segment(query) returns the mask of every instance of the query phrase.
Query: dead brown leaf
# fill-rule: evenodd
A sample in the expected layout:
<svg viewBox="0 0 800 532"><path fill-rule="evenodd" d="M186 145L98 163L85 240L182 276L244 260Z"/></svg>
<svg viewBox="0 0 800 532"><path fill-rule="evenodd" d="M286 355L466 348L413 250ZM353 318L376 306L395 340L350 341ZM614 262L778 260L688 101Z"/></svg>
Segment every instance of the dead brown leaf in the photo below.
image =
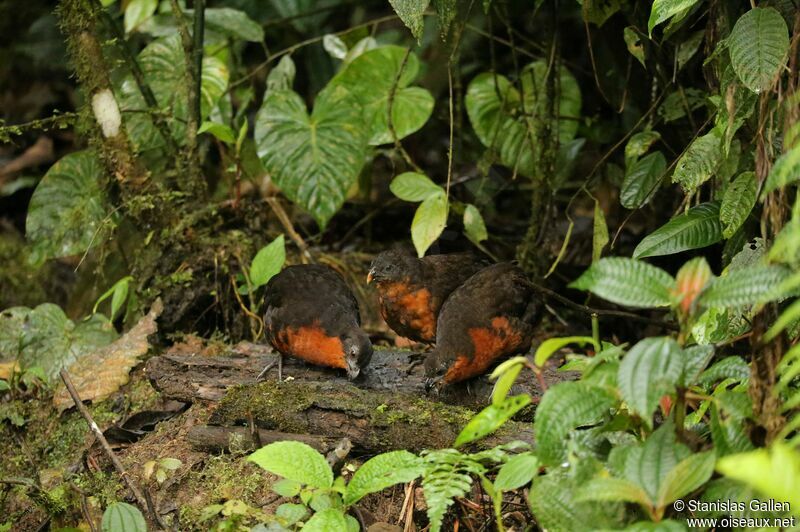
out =
<svg viewBox="0 0 800 532"><path fill-rule="evenodd" d="M149 313L125 334L112 343L90 354L80 358L67 369L81 400L103 401L129 381L129 372L147 352L149 348L147 337L157 331L156 319L163 309L160 299L154 302ZM64 385L60 382L56 390L53 400L54 405L60 413L74 405Z"/></svg>

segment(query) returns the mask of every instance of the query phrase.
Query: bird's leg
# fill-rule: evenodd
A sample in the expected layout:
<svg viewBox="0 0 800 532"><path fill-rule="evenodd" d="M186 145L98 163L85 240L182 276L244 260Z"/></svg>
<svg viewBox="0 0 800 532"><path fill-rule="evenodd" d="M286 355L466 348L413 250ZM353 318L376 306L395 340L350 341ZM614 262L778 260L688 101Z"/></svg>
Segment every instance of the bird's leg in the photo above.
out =
<svg viewBox="0 0 800 532"><path fill-rule="evenodd" d="M279 357L277 362L278 366L278 382L282 382L283 378L282 377L283 354L281 353L280 352Z"/></svg>
<svg viewBox="0 0 800 532"><path fill-rule="evenodd" d="M278 368L278 380L282 382L282 366L283 356L280 352L276 361L273 361L266 365L256 378L256 382L260 382L271 369L277 364Z"/></svg>

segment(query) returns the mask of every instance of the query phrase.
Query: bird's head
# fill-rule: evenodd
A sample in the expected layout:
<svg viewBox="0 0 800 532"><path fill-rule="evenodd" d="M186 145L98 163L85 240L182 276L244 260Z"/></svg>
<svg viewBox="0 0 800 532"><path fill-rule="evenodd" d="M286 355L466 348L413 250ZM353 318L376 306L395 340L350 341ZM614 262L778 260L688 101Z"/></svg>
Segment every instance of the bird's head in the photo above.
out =
<svg viewBox="0 0 800 532"><path fill-rule="evenodd" d="M373 347L367 334L361 328L356 328L342 337L342 342L348 378L352 380L359 376L361 369L367 365L371 359L373 351Z"/></svg>
<svg viewBox="0 0 800 532"><path fill-rule="evenodd" d="M437 350L433 350L426 358L424 362L424 367L426 376L425 387L428 393L438 394L446 385L444 378L450 366L449 359L442 353Z"/></svg>
<svg viewBox="0 0 800 532"><path fill-rule="evenodd" d="M393 249L381 253L372 262L367 278L367 284L375 282L379 283L384 282L400 281L404 278L415 274L420 267L419 260L400 249Z"/></svg>

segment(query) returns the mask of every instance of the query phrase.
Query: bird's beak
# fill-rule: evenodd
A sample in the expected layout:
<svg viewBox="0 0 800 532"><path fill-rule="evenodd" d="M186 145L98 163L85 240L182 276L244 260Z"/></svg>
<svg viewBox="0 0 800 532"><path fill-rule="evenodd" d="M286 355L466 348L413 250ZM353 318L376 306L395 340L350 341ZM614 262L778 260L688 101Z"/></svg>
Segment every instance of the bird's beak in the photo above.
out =
<svg viewBox="0 0 800 532"><path fill-rule="evenodd" d="M366 277L367 284L369 284L373 281L374 277L374 272L375 271L371 270L368 272L367 279Z"/></svg>
<svg viewBox="0 0 800 532"><path fill-rule="evenodd" d="M435 397L440 395L441 392L444 387L444 381L442 376L436 376L438 377L429 378L425 380L425 390L427 394Z"/></svg>
<svg viewBox="0 0 800 532"><path fill-rule="evenodd" d="M349 380L355 380L360 374L360 368L355 364L351 364L348 362L346 370L347 374Z"/></svg>

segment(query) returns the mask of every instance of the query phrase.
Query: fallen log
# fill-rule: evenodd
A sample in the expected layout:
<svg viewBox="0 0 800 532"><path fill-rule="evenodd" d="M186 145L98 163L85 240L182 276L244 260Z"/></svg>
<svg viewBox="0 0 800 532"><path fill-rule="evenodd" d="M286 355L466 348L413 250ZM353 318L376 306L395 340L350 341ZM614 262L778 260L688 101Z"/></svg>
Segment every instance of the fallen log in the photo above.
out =
<svg viewBox="0 0 800 532"><path fill-rule="evenodd" d="M447 388L439 396L427 393L421 354L397 349L377 349L370 364L356 381L348 381L340 371L308 365L296 359L284 359L284 382L277 381L277 367L272 367L261 383L255 380L263 368L277 361L277 355L267 346L243 343L224 355L210 356L188 353L158 355L147 362L146 371L154 387L167 398L191 402L200 400L218 403L207 426L194 427L190 441L199 449L224 449L229 447L231 435L247 445L252 444L253 436L245 425L258 427L262 443L284 439L309 438L310 445L318 449L344 438L350 439L358 453L373 453L401 449L416 450L449 447L469 420L490 402L493 384L485 377ZM478 443L480 449L516 440L532 442L533 406L521 412L497 432ZM524 372L510 393L527 393L533 396L535 404L541 394L538 382L529 372ZM545 380L549 385L572 377L549 367L545 372Z"/></svg>

